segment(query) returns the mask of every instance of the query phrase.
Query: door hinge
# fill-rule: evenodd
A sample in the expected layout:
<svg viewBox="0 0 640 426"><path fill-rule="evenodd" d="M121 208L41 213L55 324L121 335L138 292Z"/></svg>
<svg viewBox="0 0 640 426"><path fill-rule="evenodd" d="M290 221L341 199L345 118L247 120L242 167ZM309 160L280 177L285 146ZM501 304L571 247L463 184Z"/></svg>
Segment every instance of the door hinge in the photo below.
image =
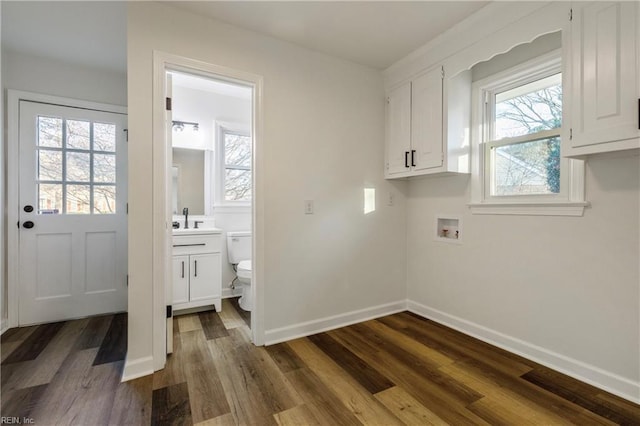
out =
<svg viewBox="0 0 640 426"><path fill-rule="evenodd" d="M128 129L123 129L123 130L125 133L125 139L127 143L128 141Z"/></svg>
<svg viewBox="0 0 640 426"><path fill-rule="evenodd" d="M572 140L572 128L570 128L570 133L569 140Z"/></svg>
<svg viewBox="0 0 640 426"><path fill-rule="evenodd" d="M126 278L126 285L128 288L129 284L129 276L127 273Z"/></svg>
<svg viewBox="0 0 640 426"><path fill-rule="evenodd" d="M20 228L20 223L18 220L17 224L17 228Z"/></svg>
<svg viewBox="0 0 640 426"><path fill-rule="evenodd" d="M572 8L570 8L569 15L569 21L571 22L573 18L573 12Z"/></svg>
<svg viewBox="0 0 640 426"><path fill-rule="evenodd" d="M165 106L167 111L171 111L172 109L172 99L170 97L166 97L166 102Z"/></svg>
<svg viewBox="0 0 640 426"><path fill-rule="evenodd" d="M128 203L126 203L126 213L128 216L129 208Z"/></svg>
<svg viewBox="0 0 640 426"><path fill-rule="evenodd" d="M441 76L443 80L445 76L445 74L444 67L442 65L441 70Z"/></svg>
<svg viewBox="0 0 640 426"><path fill-rule="evenodd" d="M166 308L166 318L171 318L172 316L172 307L171 305L167 305Z"/></svg>

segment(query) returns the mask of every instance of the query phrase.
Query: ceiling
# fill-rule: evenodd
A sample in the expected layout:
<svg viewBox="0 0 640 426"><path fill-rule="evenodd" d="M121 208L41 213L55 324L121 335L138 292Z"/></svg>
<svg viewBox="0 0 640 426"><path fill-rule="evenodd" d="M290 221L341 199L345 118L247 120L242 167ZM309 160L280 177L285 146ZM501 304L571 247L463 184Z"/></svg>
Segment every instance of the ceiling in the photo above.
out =
<svg viewBox="0 0 640 426"><path fill-rule="evenodd" d="M253 31L275 37L311 49L378 69L384 69L484 6L487 2L479 1L232 1L173 1L164 3L174 7L217 19ZM2 47L35 55L126 73L126 1L10 1L2 0Z"/></svg>

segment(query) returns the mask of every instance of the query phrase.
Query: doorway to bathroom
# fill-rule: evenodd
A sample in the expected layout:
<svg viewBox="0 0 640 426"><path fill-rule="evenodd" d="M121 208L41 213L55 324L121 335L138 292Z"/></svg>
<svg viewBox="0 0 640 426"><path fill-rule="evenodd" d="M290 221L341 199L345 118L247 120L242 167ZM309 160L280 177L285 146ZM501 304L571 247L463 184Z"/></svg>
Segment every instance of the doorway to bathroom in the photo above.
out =
<svg viewBox="0 0 640 426"><path fill-rule="evenodd" d="M159 359L172 350L173 316L229 308L244 318L250 327L253 343L260 345L263 341L261 292L257 290L260 274L255 266L260 264L258 257L259 232L259 152L256 148L259 137L259 115L261 77L172 55L156 52L154 60L156 69L154 93L161 96L162 109L154 118L154 131L164 139L163 159L157 158L153 165L161 169L163 180L153 182L164 187L162 204L154 205L163 211L164 230L157 228L158 241L163 240L153 257L159 261L153 275L163 279L163 292L156 281L154 327L154 359ZM239 240L250 244L238 244L238 235L246 236ZM165 363L154 362L157 370Z"/></svg>

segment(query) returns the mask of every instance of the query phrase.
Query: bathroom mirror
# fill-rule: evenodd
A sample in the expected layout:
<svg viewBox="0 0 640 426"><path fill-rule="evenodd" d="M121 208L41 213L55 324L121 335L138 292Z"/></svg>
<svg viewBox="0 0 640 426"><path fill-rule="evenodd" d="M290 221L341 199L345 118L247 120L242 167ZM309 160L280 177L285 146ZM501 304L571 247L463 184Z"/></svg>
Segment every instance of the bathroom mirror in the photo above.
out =
<svg viewBox="0 0 640 426"><path fill-rule="evenodd" d="M173 186L173 214L181 214L183 208L188 206L190 214L199 215L205 215L205 155L207 151L203 150L179 148L172 148L173 156L172 178Z"/></svg>

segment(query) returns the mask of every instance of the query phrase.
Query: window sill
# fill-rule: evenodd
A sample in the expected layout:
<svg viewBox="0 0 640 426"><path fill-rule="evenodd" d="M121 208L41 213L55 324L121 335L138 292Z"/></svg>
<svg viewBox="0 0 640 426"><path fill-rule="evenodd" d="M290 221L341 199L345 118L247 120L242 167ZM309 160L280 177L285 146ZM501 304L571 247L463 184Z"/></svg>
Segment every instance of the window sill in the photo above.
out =
<svg viewBox="0 0 640 426"><path fill-rule="evenodd" d="M553 203L474 203L468 204L472 214L497 215L516 215L539 216L574 216L578 217L583 216L584 209L590 205L589 202L555 202Z"/></svg>

